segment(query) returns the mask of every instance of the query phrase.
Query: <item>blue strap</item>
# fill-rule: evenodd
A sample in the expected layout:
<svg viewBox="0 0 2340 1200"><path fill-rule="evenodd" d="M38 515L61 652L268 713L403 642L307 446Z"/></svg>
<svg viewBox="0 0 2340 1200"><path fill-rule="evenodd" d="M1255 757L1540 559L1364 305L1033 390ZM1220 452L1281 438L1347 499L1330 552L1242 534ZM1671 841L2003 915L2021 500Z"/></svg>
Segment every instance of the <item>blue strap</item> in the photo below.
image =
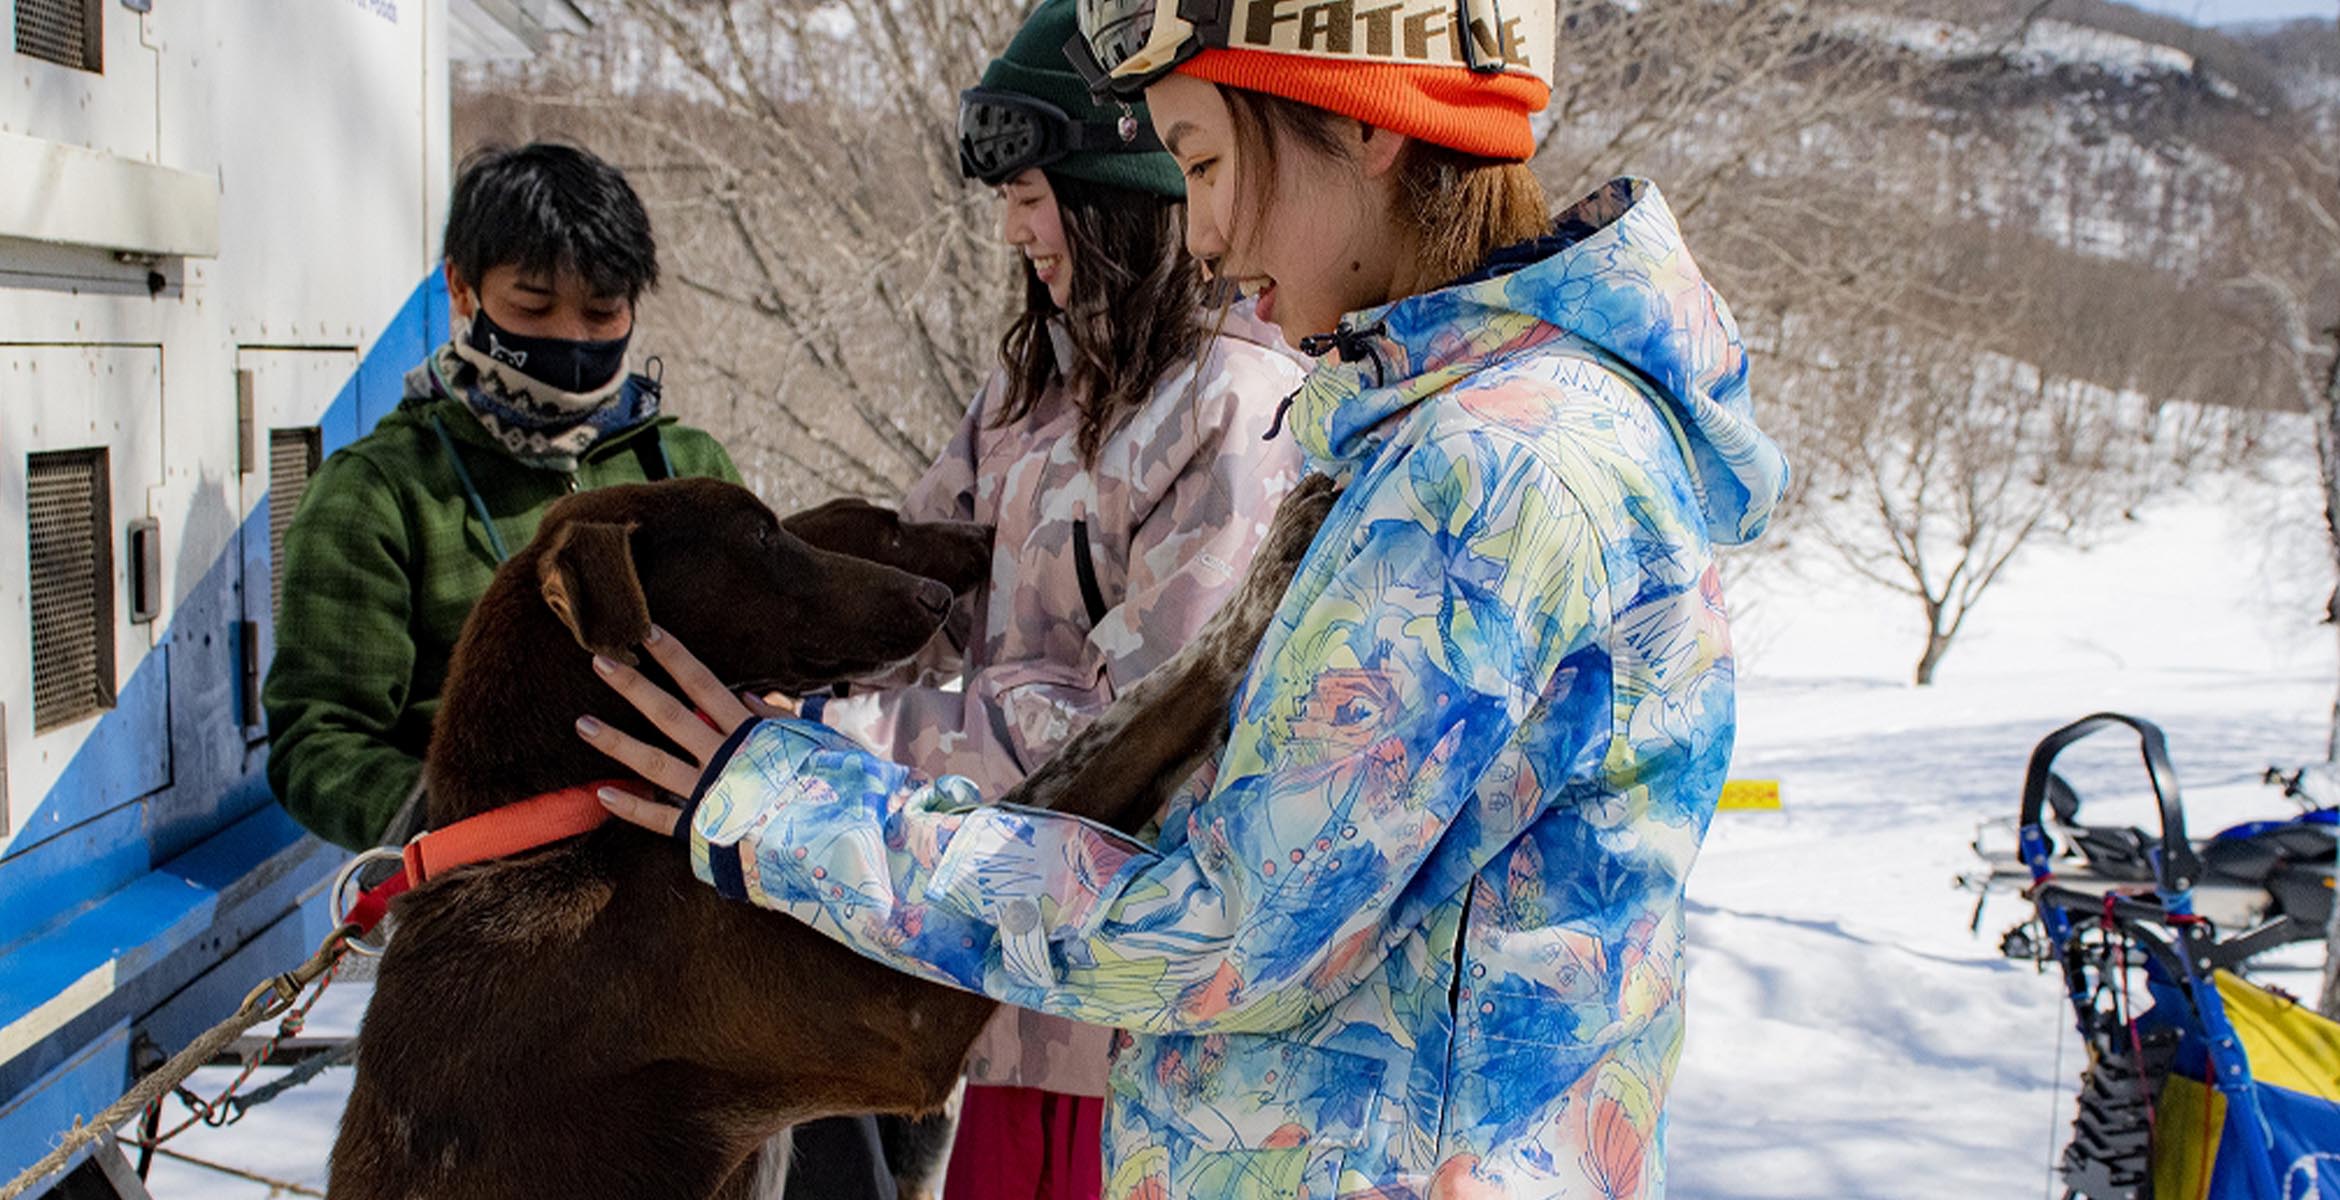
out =
<svg viewBox="0 0 2340 1200"><path fill-rule="evenodd" d="M473 511L483 524L491 551L498 566L508 560L509 554L484 500L475 486L439 414L435 412L431 414L431 423L448 461L452 467Z"/></svg>

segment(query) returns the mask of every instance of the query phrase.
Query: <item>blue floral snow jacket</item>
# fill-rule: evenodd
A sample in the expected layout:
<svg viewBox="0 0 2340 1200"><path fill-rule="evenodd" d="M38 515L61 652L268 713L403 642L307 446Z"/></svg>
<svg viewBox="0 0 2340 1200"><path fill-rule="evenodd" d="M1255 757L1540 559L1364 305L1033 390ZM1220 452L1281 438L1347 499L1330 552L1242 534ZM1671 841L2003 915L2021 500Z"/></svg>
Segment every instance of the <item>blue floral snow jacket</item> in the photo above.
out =
<svg viewBox="0 0 2340 1200"><path fill-rule="evenodd" d="M920 780L815 724L757 724L707 787L692 819L694 869L729 894L789 913L884 963L1021 1005L1133 1031L1118 1050L1107 1127L1107 1196L1125 1198L1661 1196L1664 1096L1682 1044L1683 885L1724 781L1733 733L1733 661L1710 547L1756 536L1786 481L1782 456L1751 422L1744 353L1728 311L1703 281L1655 187L1623 179L1574 207L1543 244L1506 254L1485 276L1351 317L1371 351L1318 367L1295 400L1291 420L1315 467L1347 480L1239 691L1230 742L1214 775L1172 805L1152 846L1055 813L985 807L965 779Z"/></svg>

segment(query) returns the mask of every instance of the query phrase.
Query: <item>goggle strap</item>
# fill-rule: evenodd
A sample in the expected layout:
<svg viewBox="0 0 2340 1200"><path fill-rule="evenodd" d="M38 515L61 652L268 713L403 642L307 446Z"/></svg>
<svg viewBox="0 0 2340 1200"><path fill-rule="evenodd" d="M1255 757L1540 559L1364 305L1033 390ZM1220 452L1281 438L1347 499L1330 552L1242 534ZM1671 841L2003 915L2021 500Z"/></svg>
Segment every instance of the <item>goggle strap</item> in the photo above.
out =
<svg viewBox="0 0 2340 1200"><path fill-rule="evenodd" d="M1192 25L1199 40L1206 46L1224 46L1229 44L1235 4L1233 0L1177 0L1176 12L1178 17Z"/></svg>
<svg viewBox="0 0 2340 1200"><path fill-rule="evenodd" d="M1100 65L1087 38L1077 32L1064 45L1064 53L1089 89L1093 97L1103 97L1111 92L1115 81Z"/></svg>
<svg viewBox="0 0 2340 1200"><path fill-rule="evenodd" d="M1127 140L1121 136L1120 122L1085 122L1069 127L1067 145L1072 152L1149 152L1165 149L1150 122L1138 121L1135 135Z"/></svg>

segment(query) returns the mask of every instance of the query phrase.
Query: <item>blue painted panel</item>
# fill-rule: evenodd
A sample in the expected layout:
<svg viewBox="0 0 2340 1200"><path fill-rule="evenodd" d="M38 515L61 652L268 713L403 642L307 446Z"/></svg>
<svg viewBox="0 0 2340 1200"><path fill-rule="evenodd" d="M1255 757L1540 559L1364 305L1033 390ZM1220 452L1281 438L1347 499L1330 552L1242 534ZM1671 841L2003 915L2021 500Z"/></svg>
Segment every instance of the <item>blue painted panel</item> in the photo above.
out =
<svg viewBox="0 0 2340 1200"><path fill-rule="evenodd" d="M149 831L163 838L148 862L159 861L250 810L251 794L234 791L235 803L226 809L209 802L259 770L260 756L247 752L233 697L242 673L228 629L242 618L243 546L258 541L261 576L266 579L266 514L265 506L240 524L238 536L182 600L162 645L138 664L121 689L117 708L105 715L55 785L29 815L0 868L0 896L5 896L13 860L46 840L142 796L171 786L174 794ZM434 270L414 289L321 420L326 451L335 450L396 406L403 374L447 336L444 282ZM123 881L112 872L101 872L36 919L86 902ZM0 946L19 939L29 926L0 904ZM172 817L192 796L197 829ZM171 680L173 657L183 659L188 678L183 689Z"/></svg>
<svg viewBox="0 0 2340 1200"><path fill-rule="evenodd" d="M332 406L337 410L347 403L355 414L347 436L337 441L334 428L326 429L323 448L329 454L394 410L402 396L404 375L448 338L448 303L442 274L435 270L425 278L371 348L350 384Z"/></svg>
<svg viewBox="0 0 2340 1200"><path fill-rule="evenodd" d="M0 956L146 872L150 866L149 849L143 836L144 804L132 804L0 862Z"/></svg>
<svg viewBox="0 0 2340 1200"><path fill-rule="evenodd" d="M88 1042L80 1054L42 1078L0 1108L0 1179L12 1178L53 1149L56 1138L78 1118L92 1116L114 1101L126 1089L129 1071L129 1028L121 1021Z"/></svg>
<svg viewBox="0 0 2340 1200"><path fill-rule="evenodd" d="M73 1055L85 1037L106 1025L151 1011L323 887L345 855L307 835L272 805L229 828L189 854L125 887L74 921L0 958L0 1024L29 1012L25 1001L43 1002L106 961L124 926L159 929L121 954L112 993L13 1058L0 1063L0 1097ZM307 955L297 948L273 967L240 980L236 998L201 1022L200 1029L225 1016L240 996L267 974L291 968Z"/></svg>
<svg viewBox="0 0 2340 1200"><path fill-rule="evenodd" d="M244 519L221 554L178 604L165 643L171 654L169 728L174 786L151 806L147 832L153 862L161 862L196 844L268 800L264 787L240 786L260 775L261 753L250 745L237 709L242 682L243 564L238 546L268 537L264 516Z"/></svg>
<svg viewBox="0 0 2340 1200"><path fill-rule="evenodd" d="M149 653L119 690L116 707L102 717L54 786L27 817L10 848L11 855L170 784L170 762L167 646Z"/></svg>
<svg viewBox="0 0 2340 1200"><path fill-rule="evenodd" d="M269 977L306 961L332 929L321 886L311 898L229 951L211 969L175 993L138 1022L138 1027L149 1035L157 1045L173 1049L184 1046L238 1008L251 989ZM264 1035L275 1032L273 1023L256 1027L253 1032Z"/></svg>
<svg viewBox="0 0 2340 1200"><path fill-rule="evenodd" d="M0 972L0 1026L14 1023L112 959L121 959L116 978L127 977L199 932L211 921L214 893L175 876L151 871L50 933L19 946L8 955Z"/></svg>

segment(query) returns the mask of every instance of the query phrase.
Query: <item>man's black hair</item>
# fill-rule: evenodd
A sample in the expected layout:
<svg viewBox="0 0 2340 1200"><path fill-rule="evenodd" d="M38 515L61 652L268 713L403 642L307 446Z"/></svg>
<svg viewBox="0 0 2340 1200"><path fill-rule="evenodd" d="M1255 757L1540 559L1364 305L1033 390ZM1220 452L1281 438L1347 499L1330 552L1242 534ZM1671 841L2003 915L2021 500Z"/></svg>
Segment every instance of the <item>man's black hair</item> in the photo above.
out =
<svg viewBox="0 0 2340 1200"><path fill-rule="evenodd" d="M444 234L444 256L464 281L476 288L491 268L512 264L529 273L577 272L598 295L623 295L632 301L658 281L656 249L648 213L622 173L590 152L573 146L539 142L515 148L483 147L466 156L455 184Z"/></svg>

